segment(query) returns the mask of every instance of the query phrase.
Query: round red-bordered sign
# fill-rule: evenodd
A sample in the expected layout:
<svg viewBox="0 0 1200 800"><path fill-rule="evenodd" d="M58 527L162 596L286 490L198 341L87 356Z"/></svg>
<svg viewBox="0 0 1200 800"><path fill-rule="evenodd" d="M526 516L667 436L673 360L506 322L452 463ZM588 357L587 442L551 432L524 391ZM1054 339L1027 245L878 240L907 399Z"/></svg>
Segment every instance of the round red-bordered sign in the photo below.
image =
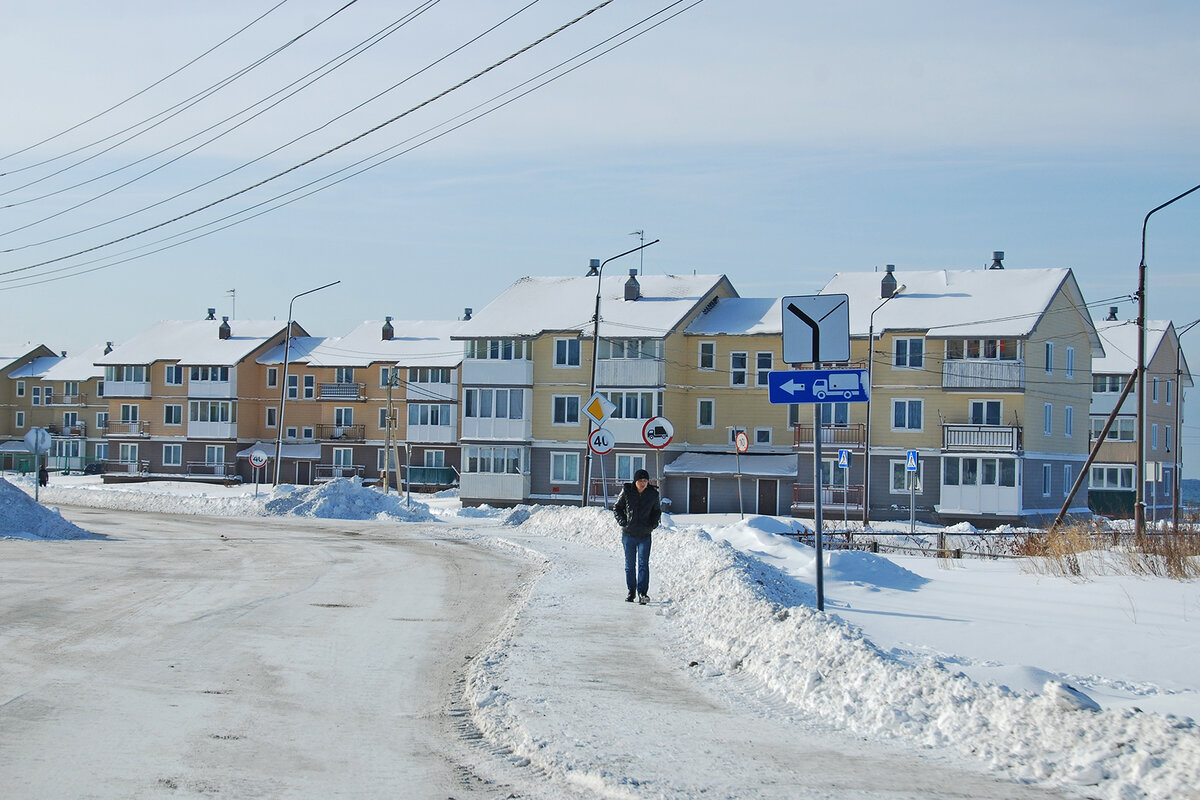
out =
<svg viewBox="0 0 1200 800"><path fill-rule="evenodd" d="M749 447L749 442L748 435L743 431L739 431L735 437L735 446L738 452L739 453L743 454L747 452Z"/></svg>
<svg viewBox="0 0 1200 800"><path fill-rule="evenodd" d="M253 468L260 468L266 465L268 458L267 454L262 449L256 449L249 454L249 462Z"/></svg>
<svg viewBox="0 0 1200 800"><path fill-rule="evenodd" d="M642 436L645 443L652 448L659 449L666 447L672 441L674 432L672 424L664 417L656 416L647 420L643 427Z"/></svg>
<svg viewBox="0 0 1200 800"><path fill-rule="evenodd" d="M592 432L589 438L589 449L598 455L604 455L612 451L615 445L615 438L611 432L604 428L598 428Z"/></svg>

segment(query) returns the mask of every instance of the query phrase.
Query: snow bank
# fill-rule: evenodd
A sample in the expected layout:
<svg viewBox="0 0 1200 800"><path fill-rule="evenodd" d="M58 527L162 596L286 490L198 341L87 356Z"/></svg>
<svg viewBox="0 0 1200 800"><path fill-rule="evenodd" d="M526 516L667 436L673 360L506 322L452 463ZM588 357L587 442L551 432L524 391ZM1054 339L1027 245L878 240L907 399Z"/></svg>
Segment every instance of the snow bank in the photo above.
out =
<svg viewBox="0 0 1200 800"><path fill-rule="evenodd" d="M0 538L55 540L100 538L62 518L56 509L47 508L35 501L24 492L0 477Z"/></svg>
<svg viewBox="0 0 1200 800"><path fill-rule="evenodd" d="M698 527L678 528L665 516L664 529L655 535L653 567L665 613L692 647L700 647L706 661L696 667L711 674L737 670L750 674L800 712L866 736L910 740L929 747L950 747L975 757L1019 780L1065 786L1110 800L1193 797L1200 770L1200 730L1190 720L1133 711L1100 711L1088 697L1057 681L1047 679L1040 694L1017 693L1000 686L979 684L935 661L911 666L880 650L853 626L816 611L813 588L768 564L771 547L804 545L775 542L761 528L763 550L750 557ZM599 509L550 507L533 509L521 530L617 551L620 534L610 513ZM872 554L828 552L826 568L849 580L899 587L920 579Z"/></svg>

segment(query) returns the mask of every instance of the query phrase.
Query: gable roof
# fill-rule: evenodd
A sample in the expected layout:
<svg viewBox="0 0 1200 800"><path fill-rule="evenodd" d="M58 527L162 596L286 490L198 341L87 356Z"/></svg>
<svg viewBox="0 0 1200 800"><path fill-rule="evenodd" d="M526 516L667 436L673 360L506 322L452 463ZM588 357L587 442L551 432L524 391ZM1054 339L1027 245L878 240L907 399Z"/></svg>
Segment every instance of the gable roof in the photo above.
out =
<svg viewBox="0 0 1200 800"><path fill-rule="evenodd" d="M194 320L190 321L162 321L139 333L107 354L95 359L98 365L150 364L157 361L171 361L186 365L234 366L271 338L280 334L286 329L288 323L280 321L229 320L232 335L227 339L220 339L218 332L221 320ZM293 326L303 334L303 330L294 322Z"/></svg>
<svg viewBox="0 0 1200 800"><path fill-rule="evenodd" d="M710 309L700 314L685 329L686 335L782 335L782 298L752 298L732 297L721 299Z"/></svg>
<svg viewBox="0 0 1200 800"><path fill-rule="evenodd" d="M422 366L455 367L462 361L463 349L461 344L451 340L450 335L462 324L457 321L392 321L393 339L382 339L383 320L363 322L344 337L293 337L288 355L291 363L301 363L316 367L327 366L365 367L379 362L401 366ZM284 356L284 344L272 348L256 360L259 364L282 364Z"/></svg>
<svg viewBox="0 0 1200 800"><path fill-rule="evenodd" d="M529 338L548 332L592 333L598 280L588 276L575 277L524 277L516 281L469 320L463 321L455 339L478 338ZM661 338L675 328L687 314L723 285L733 297L737 293L724 275L693 275L687 276L637 275L642 297L632 301L624 300L624 287L630 276L617 274L600 278L600 335L609 338Z"/></svg>
<svg viewBox="0 0 1200 800"><path fill-rule="evenodd" d="M0 371L19 363L26 362L34 358L45 357L53 357L57 355L45 345L27 343L0 343Z"/></svg>
<svg viewBox="0 0 1200 800"><path fill-rule="evenodd" d="M872 314L875 310L874 327L876 335L888 330L923 331L934 337L1028 337L1034 332L1056 296L1063 291L1079 313L1081 323L1088 332L1094 352L1102 348L1081 293L1070 268L1009 269L910 271L896 270L894 276L903 289L885 304L879 293L884 272L837 273L822 290L820 294L843 293L850 297L850 327L852 336L867 336Z"/></svg>
<svg viewBox="0 0 1200 800"><path fill-rule="evenodd" d="M1092 360L1092 370L1093 374L1111 374L1130 375L1137 369L1138 327L1134 320L1103 320L1094 323L1104 345L1104 356ZM1146 358L1147 364L1154 360L1161 348L1176 340L1173 322L1166 320L1146 320ZM1184 352L1179 353L1182 385L1191 386L1192 381Z"/></svg>
<svg viewBox="0 0 1200 800"><path fill-rule="evenodd" d="M44 381L83 381L104 376L104 369L95 365L96 359L103 356L104 345L95 345L74 356L42 357L12 373L12 377L36 377Z"/></svg>

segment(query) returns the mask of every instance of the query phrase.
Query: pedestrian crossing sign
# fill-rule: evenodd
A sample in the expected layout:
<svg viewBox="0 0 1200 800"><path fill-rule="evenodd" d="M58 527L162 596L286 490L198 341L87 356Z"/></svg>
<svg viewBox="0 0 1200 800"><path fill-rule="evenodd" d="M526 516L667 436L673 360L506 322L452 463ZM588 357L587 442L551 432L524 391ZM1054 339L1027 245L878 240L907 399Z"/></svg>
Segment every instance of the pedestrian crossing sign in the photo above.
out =
<svg viewBox="0 0 1200 800"><path fill-rule="evenodd" d="M847 449L839 449L838 454L838 467L844 469L849 469L851 462L851 452Z"/></svg>
<svg viewBox="0 0 1200 800"><path fill-rule="evenodd" d="M918 472L917 457L917 450L907 450L906 471L913 472Z"/></svg>

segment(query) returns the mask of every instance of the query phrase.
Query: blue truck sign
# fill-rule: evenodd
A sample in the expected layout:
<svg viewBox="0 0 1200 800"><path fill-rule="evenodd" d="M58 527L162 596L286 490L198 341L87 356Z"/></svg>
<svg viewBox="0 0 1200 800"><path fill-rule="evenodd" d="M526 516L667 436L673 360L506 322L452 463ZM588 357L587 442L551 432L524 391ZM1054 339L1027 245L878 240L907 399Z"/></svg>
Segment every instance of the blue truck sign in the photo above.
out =
<svg viewBox="0 0 1200 800"><path fill-rule="evenodd" d="M841 370L807 370L773 371L768 373L769 402L773 404L794 404L829 402L867 402L870 392L868 371L861 369Z"/></svg>

